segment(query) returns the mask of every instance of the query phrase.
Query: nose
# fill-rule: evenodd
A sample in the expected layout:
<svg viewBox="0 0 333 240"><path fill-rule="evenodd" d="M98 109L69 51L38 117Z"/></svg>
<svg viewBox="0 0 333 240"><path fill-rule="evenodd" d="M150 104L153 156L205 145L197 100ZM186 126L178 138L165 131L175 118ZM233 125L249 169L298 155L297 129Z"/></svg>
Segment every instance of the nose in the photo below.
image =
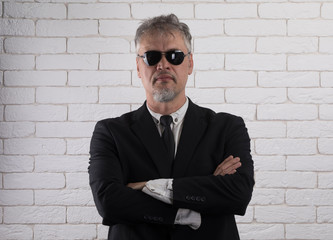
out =
<svg viewBox="0 0 333 240"><path fill-rule="evenodd" d="M161 59L158 63L157 66L157 70L171 69L170 68L170 64L167 60L164 53L163 55L162 53L162 57Z"/></svg>

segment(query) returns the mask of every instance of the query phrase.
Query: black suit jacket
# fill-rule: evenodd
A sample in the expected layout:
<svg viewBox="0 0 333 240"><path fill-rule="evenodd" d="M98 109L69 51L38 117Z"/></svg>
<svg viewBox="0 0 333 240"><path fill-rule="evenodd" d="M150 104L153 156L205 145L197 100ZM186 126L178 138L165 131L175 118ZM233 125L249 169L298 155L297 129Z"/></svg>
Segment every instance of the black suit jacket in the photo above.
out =
<svg viewBox="0 0 333 240"><path fill-rule="evenodd" d="M239 237L234 217L235 214L244 215L251 197L254 183L253 176L253 163L250 153L250 140L244 123L241 118L225 113L215 113L208 109L200 107L190 101L173 166L169 164L163 143L155 124L145 104L139 109L116 118L99 121L96 125L91 142L89 174L91 186L96 206L103 219L103 224L110 226L108 239L117 240L152 240L183 239L237 240ZM149 196L142 192L126 187L126 183L145 181L160 178L173 178L173 205L166 204ZM202 218L202 222L199 230L194 230L187 226L173 225L178 208L191 209L200 213ZM229 155L240 157L242 165L234 175L214 176L213 173L217 166Z"/></svg>

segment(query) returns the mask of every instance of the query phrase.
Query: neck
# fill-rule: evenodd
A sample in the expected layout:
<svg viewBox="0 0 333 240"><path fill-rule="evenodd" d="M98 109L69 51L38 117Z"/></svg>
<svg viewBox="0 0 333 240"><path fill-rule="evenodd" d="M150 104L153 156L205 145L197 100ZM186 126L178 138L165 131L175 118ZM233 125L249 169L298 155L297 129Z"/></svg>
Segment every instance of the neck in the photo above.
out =
<svg viewBox="0 0 333 240"><path fill-rule="evenodd" d="M157 102L152 99L152 100L147 99L147 104L148 106L153 112L158 113L164 115L168 115L172 113L177 111L179 109L185 104L186 100L186 96L184 96L180 99L167 102Z"/></svg>

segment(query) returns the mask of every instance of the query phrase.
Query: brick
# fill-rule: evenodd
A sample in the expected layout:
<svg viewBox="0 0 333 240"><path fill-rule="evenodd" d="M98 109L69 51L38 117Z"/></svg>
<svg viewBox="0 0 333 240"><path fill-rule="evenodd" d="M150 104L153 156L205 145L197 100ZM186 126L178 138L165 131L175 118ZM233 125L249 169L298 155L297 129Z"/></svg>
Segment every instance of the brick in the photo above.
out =
<svg viewBox="0 0 333 240"><path fill-rule="evenodd" d="M28 122L0 122L0 135L2 138L6 138L25 137L30 136L34 134L35 132L35 127L34 123Z"/></svg>
<svg viewBox="0 0 333 240"><path fill-rule="evenodd" d="M28 189L32 188L37 189L42 189L63 188L65 185L65 179L63 174L59 173L10 173L12 174L8 174L4 175L4 187L8 189L18 189L16 188L24 189Z"/></svg>
<svg viewBox="0 0 333 240"><path fill-rule="evenodd" d="M285 238L284 237L284 228L283 224L265 224L254 223L250 224L238 224L237 226L239 230L240 238L241 239L252 239L261 240L276 239L276 240Z"/></svg>
<svg viewBox="0 0 333 240"><path fill-rule="evenodd" d="M285 166L286 165L285 161L286 161L284 156L261 156L253 155L254 163L254 169L257 171L281 171L286 169ZM250 134L251 138L253 137Z"/></svg>
<svg viewBox="0 0 333 240"><path fill-rule="evenodd" d="M325 121L306 121L304 122L288 122L287 125L287 131L288 137L293 138L299 138L306 137L310 138L314 137L333 137L333 122Z"/></svg>
<svg viewBox="0 0 333 240"><path fill-rule="evenodd" d="M311 19L313 20L289 20L288 23L288 35L291 36L333 36L333 28L331 28L333 21L331 20L315 20Z"/></svg>
<svg viewBox="0 0 333 240"><path fill-rule="evenodd" d="M257 116L258 120L312 120L317 119L318 112L317 107L316 105L308 104L267 104L265 105L258 105L257 110Z"/></svg>
<svg viewBox="0 0 333 240"><path fill-rule="evenodd" d="M225 23L225 31L227 35L236 36L268 36L272 35L277 36L286 35L287 30L286 25L286 21L284 20L265 20L259 19L261 20L252 19L242 20L234 19L232 20L226 20Z"/></svg>
<svg viewBox="0 0 333 240"><path fill-rule="evenodd" d="M333 38L331 37L327 37L329 38L320 38L319 43L319 52L326 53L333 53Z"/></svg>
<svg viewBox="0 0 333 240"><path fill-rule="evenodd" d="M9 87L7 88L1 88L0 91L0 103L5 104L25 104L34 103L35 99L35 90L32 88L13 88Z"/></svg>
<svg viewBox="0 0 333 240"><path fill-rule="evenodd" d="M283 172L285 171L278 172L274 172L270 171L268 172L257 172L256 175L256 187L265 188L313 188L316 186L317 182L317 176L315 173L299 172Z"/></svg>
<svg viewBox="0 0 333 240"><path fill-rule="evenodd" d="M129 36L133 38L138 27L140 23L140 21L132 20L134 21L122 20L99 20L99 33L103 36Z"/></svg>
<svg viewBox="0 0 333 240"><path fill-rule="evenodd" d="M319 188L328 189L333 189L333 184L332 180L333 176L333 173L320 173L318 176L318 186Z"/></svg>
<svg viewBox="0 0 333 240"><path fill-rule="evenodd" d="M46 55L38 56L36 59L36 68L39 69L46 69L44 70L57 69L61 70L64 69L69 69L80 70L78 69L87 70L96 70L98 67L98 55L94 54L90 55L81 54L79 55Z"/></svg>
<svg viewBox="0 0 333 240"><path fill-rule="evenodd" d="M9 224L11 225L5 224L0 224L0 233L3 239L14 240L20 240L33 239L33 229L28 225L19 225Z"/></svg>
<svg viewBox="0 0 333 240"><path fill-rule="evenodd" d="M333 87L333 73L331 72L322 72L321 75L321 86L326 87Z"/></svg>
<svg viewBox="0 0 333 240"><path fill-rule="evenodd" d="M199 4L195 5L195 14L196 18L203 19L222 19L237 18L235 19L244 18L256 18L257 16L257 8L256 4L210 4L204 3L206 4Z"/></svg>
<svg viewBox="0 0 333 240"><path fill-rule="evenodd" d="M51 206L49 205L64 206L78 206L76 205L84 206L88 205L90 206L94 206L93 198L92 197L91 190L72 189L70 190L35 190L35 203L38 205L44 205Z"/></svg>
<svg viewBox="0 0 333 240"><path fill-rule="evenodd" d="M104 54L100 56L100 69L105 70L135 70L137 69L136 64L136 55L134 54Z"/></svg>
<svg viewBox="0 0 333 240"><path fill-rule="evenodd" d="M0 205L8 206L13 205L32 205L33 203L33 191L31 190L0 190Z"/></svg>
<svg viewBox="0 0 333 240"><path fill-rule="evenodd" d="M333 138L322 138L318 140L318 148L320 153L325 154L333 154L332 143L333 145Z"/></svg>
<svg viewBox="0 0 333 240"><path fill-rule="evenodd" d="M282 103L286 101L287 99L286 89L282 88L230 88L226 90L225 94L226 102L231 103Z"/></svg>
<svg viewBox="0 0 333 240"><path fill-rule="evenodd" d="M256 121L258 122L247 122L246 125L248 129L249 134L251 137L251 139L256 138L277 138L286 137L286 124L282 122L262 122Z"/></svg>
<svg viewBox="0 0 333 240"><path fill-rule="evenodd" d="M320 155L317 155L313 156L289 156L287 157L286 166L287 170L292 171L309 171L320 172L333 171L333 165L331 156Z"/></svg>
<svg viewBox="0 0 333 240"><path fill-rule="evenodd" d="M259 38L257 42L257 51L260 53L310 53L317 52L318 50L318 39L316 38L288 37L266 37L264 38Z"/></svg>
<svg viewBox="0 0 333 240"><path fill-rule="evenodd" d="M151 3L153 4L147 3L133 3L131 6L132 17L136 19L145 19L151 17L155 17L157 12L160 14L168 14L173 13L181 19L192 18L194 17L194 9L193 4L163 4L157 3L159 4Z"/></svg>
<svg viewBox="0 0 333 240"><path fill-rule="evenodd" d="M68 9L68 18L71 19L106 19L110 18L115 19L127 19L131 17L130 10L130 5L128 4L114 3L95 3L91 4L69 4Z"/></svg>
<svg viewBox="0 0 333 240"><path fill-rule="evenodd" d="M195 62L196 70L216 70L223 69L224 67L224 55L222 54L196 54L195 58Z"/></svg>
<svg viewBox="0 0 333 240"><path fill-rule="evenodd" d="M324 18L329 19L333 19L333 4L331 3L325 3L322 5L321 12L321 16Z"/></svg>
<svg viewBox="0 0 333 240"><path fill-rule="evenodd" d="M289 205L300 205L305 206L303 205L311 206L315 205L316 206L329 206L333 205L332 201L329 200L333 198L333 192L332 190L312 189L297 189L299 190L292 189L288 189L286 192L286 203Z"/></svg>
<svg viewBox="0 0 333 240"><path fill-rule="evenodd" d="M196 39L196 37L204 37L218 35L222 35L224 32L224 25L222 20L200 20L194 19L196 20L184 20L184 24L185 22L191 30L191 34L194 39Z"/></svg>
<svg viewBox="0 0 333 240"><path fill-rule="evenodd" d="M255 188L253 194L250 204L253 205L273 205L282 204L284 203L284 199L285 191L282 189L267 189Z"/></svg>
<svg viewBox="0 0 333 240"><path fill-rule="evenodd" d="M28 207L6 207L4 210L4 222L7 223L65 223L66 219L66 207L51 207L31 206Z"/></svg>
<svg viewBox="0 0 333 240"><path fill-rule="evenodd" d="M255 206L255 220L259 223L311 223L315 221L316 217L316 211L315 207L299 207L279 206Z"/></svg>
<svg viewBox="0 0 333 240"><path fill-rule="evenodd" d="M85 173L66 173L66 188L69 189L90 189L89 182L89 176L87 172L83 172ZM87 167L85 170L86 171Z"/></svg>
<svg viewBox="0 0 333 240"><path fill-rule="evenodd" d="M56 122L52 123L48 122L46 123L36 123L36 136L39 137L47 137L54 138L52 137L67 138L90 137L91 137L95 124L94 122Z"/></svg>
<svg viewBox="0 0 333 240"><path fill-rule="evenodd" d="M62 239L66 239L70 236L71 239L95 239L96 237L96 225L90 224L89 225L85 224L77 225L69 224L63 225L36 225L34 228L34 239L37 240L44 240L46 239L51 240Z"/></svg>
<svg viewBox="0 0 333 240"><path fill-rule="evenodd" d="M226 57L225 64L225 68L228 70L285 70L286 68L286 56L284 55L274 55L254 54L227 54Z"/></svg>
<svg viewBox="0 0 333 240"><path fill-rule="evenodd" d="M11 156L1 155L0 158L1 165L0 166L0 172L6 173L7 172L29 172L33 171L34 167L34 158L31 156Z"/></svg>
<svg viewBox="0 0 333 240"><path fill-rule="evenodd" d="M5 110L5 119L8 121L62 121L66 120L67 116L67 108L66 106L48 105L13 105L11 106L7 106Z"/></svg>
<svg viewBox="0 0 333 240"><path fill-rule="evenodd" d="M320 16L320 7L321 7L319 3L267 3L265 4L260 4L258 10L260 18L286 19L305 18L316 18Z"/></svg>
<svg viewBox="0 0 333 240"><path fill-rule="evenodd" d="M98 20L38 20L36 24L36 35L39 36L69 37L74 37L94 35L98 34Z"/></svg>
<svg viewBox="0 0 333 240"><path fill-rule="evenodd" d="M68 52L71 53L128 53L130 50L130 44L127 40L119 38L71 38L69 39L68 40Z"/></svg>
<svg viewBox="0 0 333 240"><path fill-rule="evenodd" d="M257 76L254 72L244 71L197 71L195 75L195 83L196 87L202 88L231 87L255 87L257 83Z"/></svg>
<svg viewBox="0 0 333 240"><path fill-rule="evenodd" d="M99 99L100 103L143 103L145 99L145 93L144 89L140 88L126 87L101 87L99 93Z"/></svg>
<svg viewBox="0 0 333 240"><path fill-rule="evenodd" d="M315 72L259 72L258 75L258 82L259 86L266 87L318 87L319 85L319 74Z"/></svg>
<svg viewBox="0 0 333 240"><path fill-rule="evenodd" d="M333 223L333 207L318 207L317 210L317 219L318 223Z"/></svg>
<svg viewBox="0 0 333 240"><path fill-rule="evenodd" d="M0 106L0 121L3 121L4 119L4 106Z"/></svg>
<svg viewBox="0 0 333 240"><path fill-rule="evenodd" d="M194 39L194 47L195 53L247 53L251 53L255 51L256 39L251 37L208 37L203 38L198 38Z"/></svg>
<svg viewBox="0 0 333 240"><path fill-rule="evenodd" d="M81 138L79 139L67 139L67 154L81 155L83 154L85 155L89 153L90 143L91 138Z"/></svg>
<svg viewBox="0 0 333 240"><path fill-rule="evenodd" d="M109 228L110 227L100 224L98 225L97 226L97 235L98 239L106 239L108 238L108 234Z"/></svg>
<svg viewBox="0 0 333 240"><path fill-rule="evenodd" d="M316 154L317 152L316 140L314 139L257 139L255 142L256 149L256 153L261 154L273 155L277 154L298 155L302 154L307 155Z"/></svg>
<svg viewBox="0 0 333 240"><path fill-rule="evenodd" d="M320 71L329 70L333 70L333 66L331 63L333 60L333 55L304 55L302 56L289 56L288 59L288 69L291 70L315 70Z"/></svg>
<svg viewBox="0 0 333 240"><path fill-rule="evenodd" d="M79 156L57 155L40 155L35 157L35 172L49 172L53 173L62 172L82 172L82 171L86 172L88 167L88 163L87 156Z"/></svg>
<svg viewBox="0 0 333 240"><path fill-rule="evenodd" d="M333 235L333 228L332 224L300 224L302 225L294 224L289 224L291 225L286 225L286 238L289 239L305 239L303 240L310 239L330 239Z"/></svg>
<svg viewBox="0 0 333 240"><path fill-rule="evenodd" d="M256 111L256 107L255 105L245 104L202 104L202 106L209 108L216 112L225 112L233 114L239 116L243 117L246 120L253 120L255 119Z"/></svg>
<svg viewBox="0 0 333 240"><path fill-rule="evenodd" d="M41 87L36 89L36 101L39 103L96 103L98 99L98 97L97 88L93 87Z"/></svg>
<svg viewBox="0 0 333 240"><path fill-rule="evenodd" d="M74 104L76 105L71 104L70 106L69 104L68 115L68 120L71 121L96 121L107 118L116 117L117 117L125 113L130 111L130 107L127 105L122 105L116 104L118 105L102 104Z"/></svg>
<svg viewBox="0 0 333 240"><path fill-rule="evenodd" d="M67 80L67 73L64 71L6 71L4 74L4 80L5 86L59 86L63 86L66 84Z"/></svg>
<svg viewBox="0 0 333 240"><path fill-rule="evenodd" d="M3 54L1 55L0 56L0 70L29 70L34 68L35 66L35 57L31 55L17 55Z"/></svg>
<svg viewBox="0 0 333 240"><path fill-rule="evenodd" d="M195 102L199 104L203 103L206 104L210 104L223 103L225 102L224 97L224 89L221 88L207 89L187 88L187 96L189 97Z"/></svg>
<svg viewBox="0 0 333 240"><path fill-rule="evenodd" d="M4 42L4 47L7 53L37 53L35 54L42 53L62 53L66 52L66 39L64 38L7 38Z"/></svg>
<svg viewBox="0 0 333 240"><path fill-rule="evenodd" d="M18 18L39 18L37 19L45 18L62 19L66 18L66 7L64 4L36 3L20 3L8 2L4 4L5 13L3 14L7 17Z"/></svg>
<svg viewBox="0 0 333 240"><path fill-rule="evenodd" d="M102 71L98 70L100 71L70 71L68 77L68 85L73 86L108 86L131 85L131 72L129 71Z"/></svg>
<svg viewBox="0 0 333 240"><path fill-rule="evenodd" d="M96 207L69 207L67 210L67 222L70 223L78 224L87 223L87 224L92 223L96 223L94 224L101 223L102 221L102 219L98 213Z"/></svg>
<svg viewBox="0 0 333 240"><path fill-rule="evenodd" d="M327 120L332 120L333 118L333 107L332 105L324 104L319 106L319 113L320 119Z"/></svg>
<svg viewBox="0 0 333 240"><path fill-rule="evenodd" d="M35 138L25 138L19 139L16 138L12 139L8 139L4 140L4 150L5 154L25 154L29 155L42 154L64 154L66 149L66 145L64 140L62 139Z"/></svg>
<svg viewBox="0 0 333 240"><path fill-rule="evenodd" d="M35 33L35 24L33 20L25 19L12 19L2 18L4 19L0 19L0 35L5 36L12 36L10 35L17 36L33 36Z"/></svg>

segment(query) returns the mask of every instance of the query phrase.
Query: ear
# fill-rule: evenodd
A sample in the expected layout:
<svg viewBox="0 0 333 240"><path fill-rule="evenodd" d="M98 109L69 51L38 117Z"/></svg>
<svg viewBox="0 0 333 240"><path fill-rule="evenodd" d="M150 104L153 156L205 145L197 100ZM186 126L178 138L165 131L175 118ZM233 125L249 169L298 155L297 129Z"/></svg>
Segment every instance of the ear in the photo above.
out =
<svg viewBox="0 0 333 240"><path fill-rule="evenodd" d="M192 53L187 57L189 58L188 65L188 75L191 75L193 71L194 65L193 58L193 54Z"/></svg>
<svg viewBox="0 0 333 240"><path fill-rule="evenodd" d="M139 60L137 56L136 60L137 72L138 77L141 78L140 68L139 67Z"/></svg>

